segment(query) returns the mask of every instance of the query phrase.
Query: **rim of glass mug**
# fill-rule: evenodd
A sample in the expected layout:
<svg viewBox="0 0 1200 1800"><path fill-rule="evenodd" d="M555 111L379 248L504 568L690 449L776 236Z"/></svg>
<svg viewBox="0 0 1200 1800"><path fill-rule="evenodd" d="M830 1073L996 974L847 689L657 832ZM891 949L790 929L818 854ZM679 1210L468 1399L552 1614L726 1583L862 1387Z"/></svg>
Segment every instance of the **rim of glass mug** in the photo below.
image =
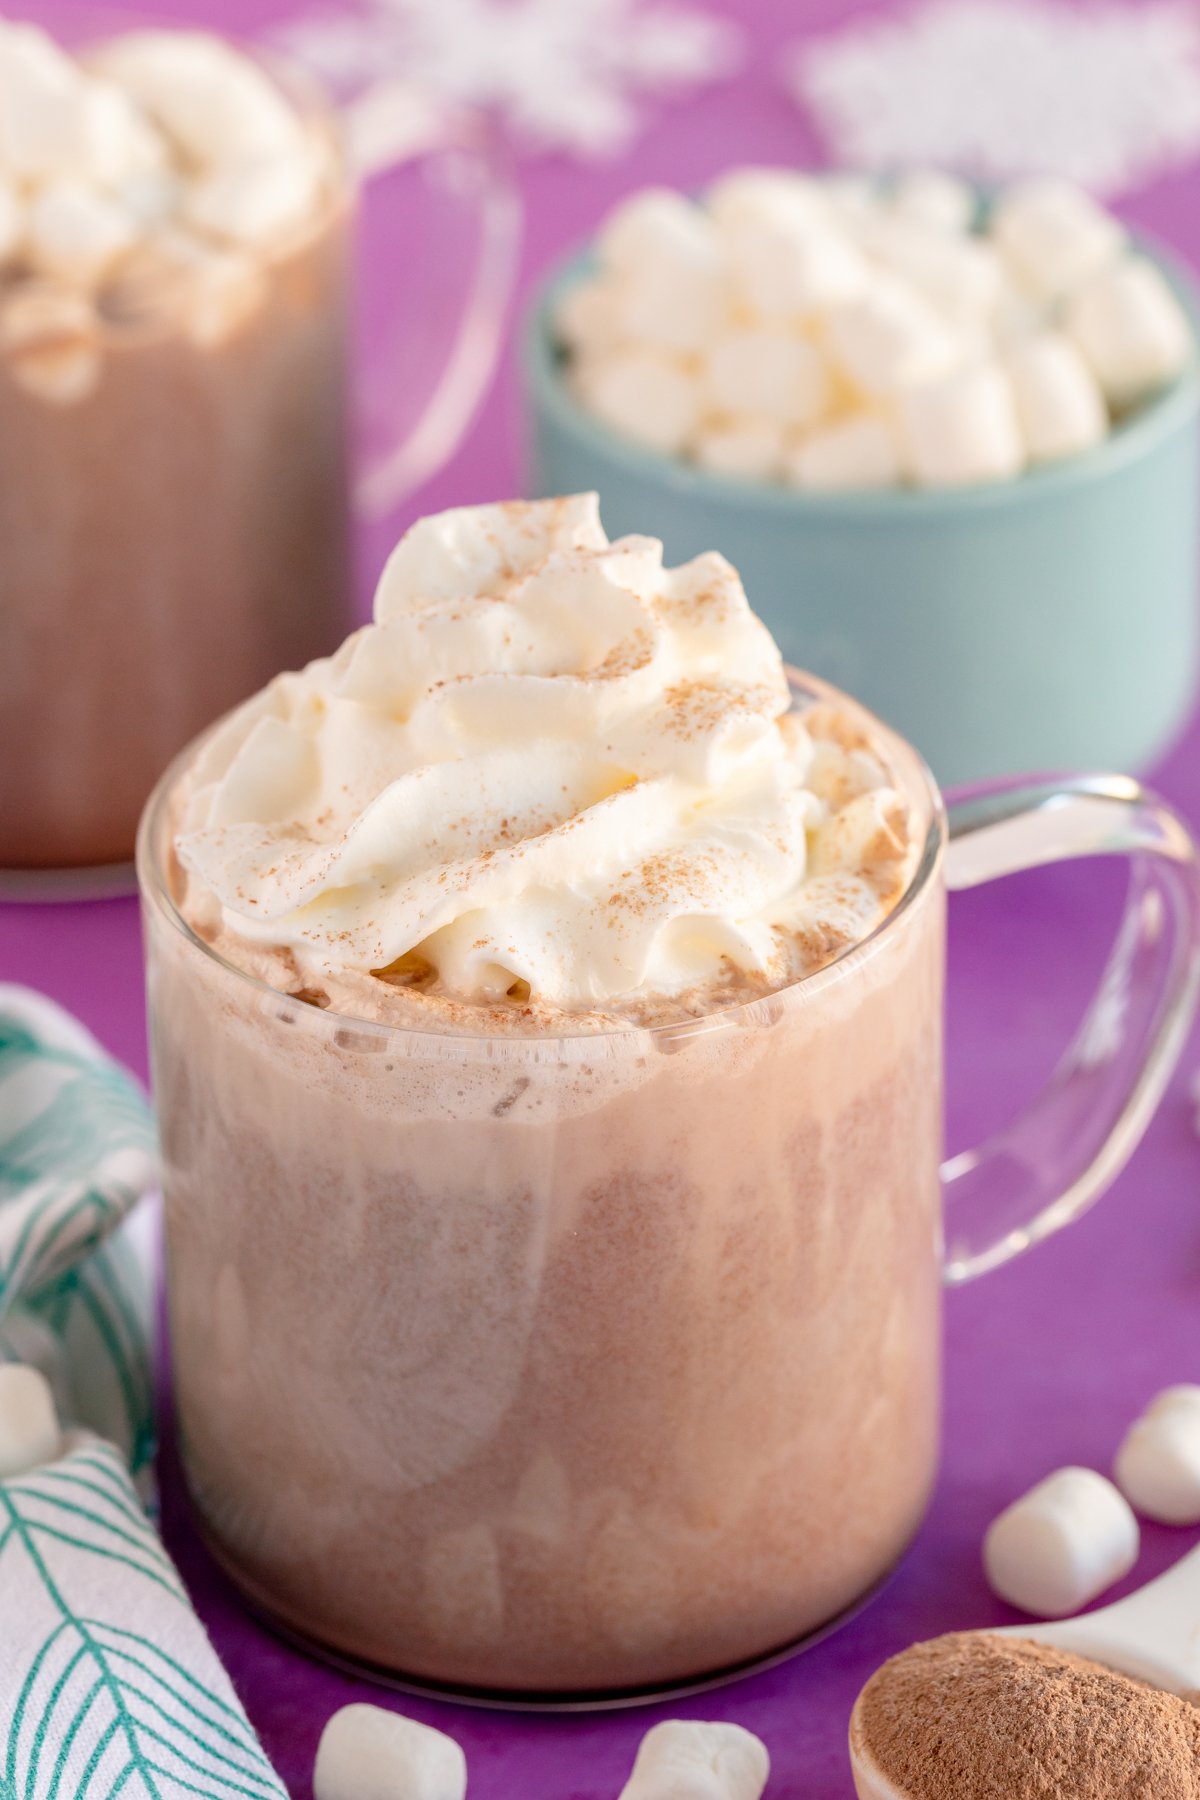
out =
<svg viewBox="0 0 1200 1800"><path fill-rule="evenodd" d="M503 1044L506 1057L541 1063L553 1058L574 1059L629 1052L633 1045L665 1052L691 1038L750 1026L761 1028L781 1003L805 1004L872 958L885 934L912 910L942 866L948 834L945 806L933 774L915 749L866 708L815 676L789 668L787 672L794 709L829 700L854 716L883 745L907 792L919 798L928 823L905 891L886 917L869 933L822 966L756 998L684 1020L649 1026L617 1025L599 1030L551 1031L528 1034L439 1030L372 1020L296 1002L306 1020L333 1035L340 1030L368 1040L355 1048L394 1047L399 1039L425 1056L453 1057L470 1053L482 1043ZM219 720L181 752L161 777L143 811L137 838L136 866L143 901L152 903L178 934L209 959L274 1002L296 1000L225 957L195 931L174 901L166 868L170 798L182 773L225 721Z"/></svg>
<svg viewBox="0 0 1200 1800"><path fill-rule="evenodd" d="M535 291L526 316L523 338L523 363L527 390L537 412L545 414L597 458L622 463L628 470L703 504L716 502L777 515L850 519L862 524L951 513L962 515L1020 505L1103 477L1131 463L1200 410L1200 284L1186 263L1151 236L1131 233L1131 247L1161 269L1188 316L1195 341L1192 360L1174 380L1118 421L1103 442L1078 454L1032 468L1013 478L955 488L893 488L819 494L764 481L735 479L710 472L693 463L634 443L607 427L576 399L564 377L566 359L552 322L559 300L596 267L590 246L575 249L557 263Z"/></svg>

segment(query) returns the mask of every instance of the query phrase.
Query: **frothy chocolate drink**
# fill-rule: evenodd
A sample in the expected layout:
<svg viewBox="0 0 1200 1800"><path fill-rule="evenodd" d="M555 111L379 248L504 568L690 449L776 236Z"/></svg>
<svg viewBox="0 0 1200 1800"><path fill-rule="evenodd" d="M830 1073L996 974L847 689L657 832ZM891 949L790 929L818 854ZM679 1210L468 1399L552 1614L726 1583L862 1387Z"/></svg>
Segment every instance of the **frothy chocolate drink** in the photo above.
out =
<svg viewBox="0 0 1200 1800"><path fill-rule="evenodd" d="M245 56L202 34L144 31L113 40L78 62L33 26L0 23L0 643L0 865L46 867L116 861L131 854L138 813L154 781L181 744L285 665L331 648L343 631L348 564L343 434L348 208L339 154L326 125Z"/></svg>
<svg viewBox="0 0 1200 1800"><path fill-rule="evenodd" d="M413 529L384 573L374 623L330 659L276 682L184 758L150 812L143 850L156 1082L166 1155L172 1328L189 1480L212 1543L244 1589L290 1626L347 1654L418 1677L515 1692L591 1692L695 1677L782 1646L843 1610L889 1567L916 1526L932 1473L936 1432L941 906L937 885L917 879L931 803L913 755L840 696L791 698L778 653L720 556L668 570L653 539L605 540L592 497L449 513Z"/></svg>

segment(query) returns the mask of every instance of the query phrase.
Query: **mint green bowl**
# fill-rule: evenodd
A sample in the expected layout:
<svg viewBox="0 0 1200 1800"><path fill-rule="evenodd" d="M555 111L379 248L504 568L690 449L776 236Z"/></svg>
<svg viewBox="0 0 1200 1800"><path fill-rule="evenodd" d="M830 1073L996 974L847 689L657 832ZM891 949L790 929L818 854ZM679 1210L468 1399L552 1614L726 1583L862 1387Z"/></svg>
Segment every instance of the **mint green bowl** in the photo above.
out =
<svg viewBox="0 0 1200 1800"><path fill-rule="evenodd" d="M740 570L752 605L770 627L787 660L849 691L919 748L944 787L1017 772L1090 768L1139 772L1159 758L1184 726L1193 705L1198 662L1197 517L1200 506L1200 383L1194 366L1089 452L1007 482L954 491L889 491L821 496L723 478L624 441L586 412L569 392L551 324L556 300L589 270L586 255L559 270L536 299L526 327L524 368L532 431L531 492L537 496L596 489L610 536L639 532L662 538L672 563L717 548ZM1165 272L1198 327L1200 302L1190 276L1155 249L1147 251Z"/></svg>

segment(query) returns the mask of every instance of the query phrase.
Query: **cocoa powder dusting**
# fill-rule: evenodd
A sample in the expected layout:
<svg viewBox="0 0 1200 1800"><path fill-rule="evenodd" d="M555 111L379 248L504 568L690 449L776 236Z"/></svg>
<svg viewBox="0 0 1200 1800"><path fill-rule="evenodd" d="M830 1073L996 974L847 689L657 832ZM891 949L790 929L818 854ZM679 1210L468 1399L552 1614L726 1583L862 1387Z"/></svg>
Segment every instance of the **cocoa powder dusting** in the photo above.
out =
<svg viewBox="0 0 1200 1800"><path fill-rule="evenodd" d="M856 1710L851 1747L866 1750L884 1776L915 1800L1200 1800L1200 1708L1072 1654L1023 1640L982 1633L950 1634L914 1647L883 1665L865 1689Z"/></svg>

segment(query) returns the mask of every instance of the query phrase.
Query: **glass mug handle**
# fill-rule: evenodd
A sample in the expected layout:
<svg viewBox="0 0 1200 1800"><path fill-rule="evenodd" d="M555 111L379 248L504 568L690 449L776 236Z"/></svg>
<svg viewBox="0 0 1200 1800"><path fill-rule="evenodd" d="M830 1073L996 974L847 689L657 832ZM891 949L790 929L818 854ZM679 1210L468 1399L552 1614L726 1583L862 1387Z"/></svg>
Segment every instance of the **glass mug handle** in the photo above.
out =
<svg viewBox="0 0 1200 1800"><path fill-rule="evenodd" d="M1130 891L1112 951L1085 1020L1044 1088L1025 1111L994 1136L942 1165L946 1204L946 1282L957 1285L1000 1266L1079 1217L1114 1179L1142 1136L1182 1049L1200 991L1200 852L1188 828L1173 810L1130 778L1101 776L1040 783L1009 783L948 805L947 887L953 892L1009 874L1084 856L1121 855L1131 859Z"/></svg>
<svg viewBox="0 0 1200 1800"><path fill-rule="evenodd" d="M363 236L382 226L372 285L387 284L373 339L369 387L360 395L359 467L354 486L355 506L368 518L382 517L446 463L461 442L497 365L517 270L521 230L521 196L511 166L487 121L479 114L434 104L402 82L385 80L343 105L341 119L350 165L364 193ZM406 255L399 254L403 221L413 234ZM413 177L424 177L415 196L422 204L413 213ZM435 354L427 343L431 327L441 335ZM403 303L408 297L421 314L417 324ZM453 297L446 294L448 270L459 291ZM405 395L420 395L406 417Z"/></svg>

